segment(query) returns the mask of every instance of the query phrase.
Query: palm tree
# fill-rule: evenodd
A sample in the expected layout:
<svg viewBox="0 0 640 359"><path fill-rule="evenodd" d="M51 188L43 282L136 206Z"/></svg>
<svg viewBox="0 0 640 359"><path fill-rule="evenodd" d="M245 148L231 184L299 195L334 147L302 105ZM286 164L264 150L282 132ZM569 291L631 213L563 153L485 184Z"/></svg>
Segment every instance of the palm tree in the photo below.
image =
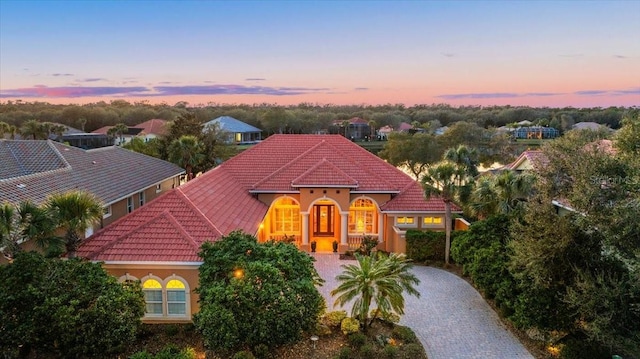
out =
<svg viewBox="0 0 640 359"><path fill-rule="evenodd" d="M370 140L375 140L376 138L376 128L377 124L375 120L369 120L368 123L370 131Z"/></svg>
<svg viewBox="0 0 640 359"><path fill-rule="evenodd" d="M110 136L115 137L119 139L118 144L118 145L122 145L124 141L124 134L129 132L129 128L123 123L119 123L112 127L107 131L107 135Z"/></svg>
<svg viewBox="0 0 640 359"><path fill-rule="evenodd" d="M464 145L460 145L456 148L451 148L446 151L443 156L443 161L429 168L422 181L425 192L425 197L429 198L433 195L440 196L444 202L445 206L445 230L446 234L445 253L445 263L449 265L449 260L451 229L451 206L454 200L462 202L466 202L470 196L474 181L474 177L478 174L476 156L475 150L469 149Z"/></svg>
<svg viewBox="0 0 640 359"><path fill-rule="evenodd" d="M26 201L20 203L16 206L6 203L0 206L0 247L4 255L8 260L12 260L16 253L22 250L20 245L27 240L34 240L37 245L42 248L49 247L49 249L55 249L58 243L54 234L55 227L51 218L46 210L30 202Z"/></svg>
<svg viewBox="0 0 640 359"><path fill-rule="evenodd" d="M519 174L513 171L503 171L500 174L481 179L478 183L471 196L470 207L473 213L480 217L486 217L497 214L509 214L516 213L523 208L521 207L533 193L535 177L531 174L523 173Z"/></svg>
<svg viewBox="0 0 640 359"><path fill-rule="evenodd" d="M64 235L63 242L69 258L74 258L76 255L76 251L83 239L82 237L88 228L94 225L102 218L103 212L103 207L99 199L90 193L81 191L74 191L69 193L55 194L47 199L46 206L54 221L58 229L64 230Z"/></svg>
<svg viewBox="0 0 640 359"><path fill-rule="evenodd" d="M0 122L0 139L4 138L5 133L9 133L10 126L8 123L1 121Z"/></svg>
<svg viewBox="0 0 640 359"><path fill-rule="evenodd" d="M193 168L199 166L204 159L204 155L202 152L202 146L195 136L190 136L182 136L171 143L168 150L169 154L169 161L185 169L187 176L187 181L188 181L194 178Z"/></svg>
<svg viewBox="0 0 640 359"><path fill-rule="evenodd" d="M48 133L45 127L42 123L36 120L29 120L24 123L20 129L20 132L23 137L27 138L31 137L33 140L40 139L44 139L47 137Z"/></svg>
<svg viewBox="0 0 640 359"><path fill-rule="evenodd" d="M410 272L411 265L404 254L392 254L387 256L363 256L356 254L358 265L349 264L340 266L345 270L335 278L341 283L337 288L331 291L332 296L338 296L333 304L342 306L355 299L351 312L351 316L360 320L365 331L373 322L374 316L369 322L369 311L373 301L377 306L376 312L384 316L393 313L400 315L404 314L404 291L419 298L420 294L413 286L420 284L415 275Z"/></svg>

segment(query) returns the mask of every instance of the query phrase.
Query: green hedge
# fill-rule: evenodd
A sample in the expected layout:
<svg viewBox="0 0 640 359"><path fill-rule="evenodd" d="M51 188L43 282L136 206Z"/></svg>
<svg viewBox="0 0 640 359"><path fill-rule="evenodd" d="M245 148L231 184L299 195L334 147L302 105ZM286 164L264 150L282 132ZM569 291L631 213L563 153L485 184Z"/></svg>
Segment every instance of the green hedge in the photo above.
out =
<svg viewBox="0 0 640 359"><path fill-rule="evenodd" d="M424 231L411 229L406 232L406 256L416 262L424 262L430 260L444 261L445 252L445 247L446 235L444 231ZM451 242L453 242L455 238L461 232L455 231L451 233Z"/></svg>

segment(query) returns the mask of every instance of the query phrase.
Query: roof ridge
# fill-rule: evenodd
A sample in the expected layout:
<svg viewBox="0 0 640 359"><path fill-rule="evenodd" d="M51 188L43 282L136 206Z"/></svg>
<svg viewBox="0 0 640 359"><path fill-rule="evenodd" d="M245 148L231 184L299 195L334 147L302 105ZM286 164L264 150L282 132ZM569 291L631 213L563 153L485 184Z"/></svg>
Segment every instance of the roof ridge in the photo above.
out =
<svg viewBox="0 0 640 359"><path fill-rule="evenodd" d="M178 187L173 190L181 197L181 198L186 204L201 216L212 229L216 231L219 236L223 236L223 234L213 222L195 205L187 195L183 192L181 187Z"/></svg>
<svg viewBox="0 0 640 359"><path fill-rule="evenodd" d="M63 163L63 167L50 170L42 171L35 173L31 173L24 175L13 177L5 178L1 178L0 182L8 183L14 181L30 179L47 176L53 174L68 171L72 169L71 165L70 165L66 159L58 149L53 144L51 140L45 140L48 146L54 153L59 160ZM10 146L9 151L17 162L17 159L13 150ZM30 140L22 140L25 141L32 141Z"/></svg>
<svg viewBox="0 0 640 359"><path fill-rule="evenodd" d="M274 177L278 174L286 169L295 163L295 162L303 157L323 144L328 144L328 142L323 139L308 149L292 159L288 162L269 174L269 175L263 178L259 181L253 184L251 187L255 189L259 185Z"/></svg>

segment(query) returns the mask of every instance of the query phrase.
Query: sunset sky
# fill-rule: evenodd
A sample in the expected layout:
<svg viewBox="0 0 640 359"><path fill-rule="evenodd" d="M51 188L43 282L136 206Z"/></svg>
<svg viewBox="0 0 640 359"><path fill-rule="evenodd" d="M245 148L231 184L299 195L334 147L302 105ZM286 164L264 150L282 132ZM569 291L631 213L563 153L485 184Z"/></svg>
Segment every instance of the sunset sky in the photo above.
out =
<svg viewBox="0 0 640 359"><path fill-rule="evenodd" d="M455 105L509 105L596 107L640 105L640 1L436 1L387 2L381 1L254 1L24 1L0 0L0 102L11 100L81 103L121 99L154 103L186 101L191 105L212 103L259 103L296 104L302 102L326 104L367 104L402 103L406 105L444 103Z"/></svg>

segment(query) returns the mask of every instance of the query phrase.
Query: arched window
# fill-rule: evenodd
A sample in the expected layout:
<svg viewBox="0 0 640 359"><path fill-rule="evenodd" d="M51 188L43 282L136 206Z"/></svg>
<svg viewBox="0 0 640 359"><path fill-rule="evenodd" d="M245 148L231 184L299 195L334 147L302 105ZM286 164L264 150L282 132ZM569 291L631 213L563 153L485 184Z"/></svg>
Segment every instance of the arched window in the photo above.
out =
<svg viewBox="0 0 640 359"><path fill-rule="evenodd" d="M171 317L177 317L190 318L188 283L181 278L173 275L163 281L159 278L150 275L142 279L142 286L146 305L145 316L159 319Z"/></svg>
<svg viewBox="0 0 640 359"><path fill-rule="evenodd" d="M143 282L143 288L144 296L146 304L146 308L145 313L151 315L163 315L163 293L162 286L159 281L153 279L149 279Z"/></svg>
<svg viewBox="0 0 640 359"><path fill-rule="evenodd" d="M186 289L184 283L178 280L173 279L168 282L166 286L167 292L167 309L168 315L179 315L184 316L186 313Z"/></svg>
<svg viewBox="0 0 640 359"><path fill-rule="evenodd" d="M365 198L359 198L352 202L349 211L349 217L348 221L349 233L358 234L365 234L370 235L377 234L378 230L377 223L378 218L376 205L372 200Z"/></svg>
<svg viewBox="0 0 640 359"><path fill-rule="evenodd" d="M300 208L298 203L291 197L282 197L275 202L272 208L271 215L271 231L276 234L298 234L300 231Z"/></svg>

